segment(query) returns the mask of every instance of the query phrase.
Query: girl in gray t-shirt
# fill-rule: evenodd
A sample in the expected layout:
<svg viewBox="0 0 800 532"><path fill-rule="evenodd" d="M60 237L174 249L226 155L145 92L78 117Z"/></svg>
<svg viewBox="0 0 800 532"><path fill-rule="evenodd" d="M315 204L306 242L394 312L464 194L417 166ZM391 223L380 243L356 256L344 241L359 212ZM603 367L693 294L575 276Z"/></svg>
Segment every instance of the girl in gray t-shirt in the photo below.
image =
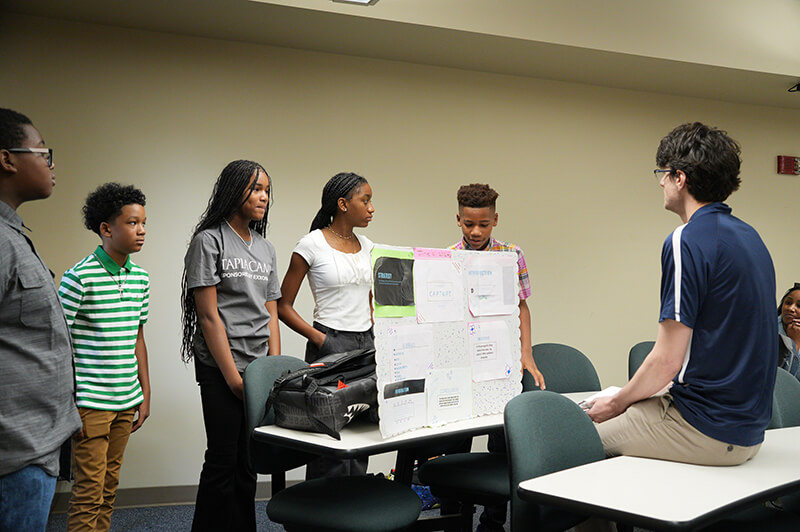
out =
<svg viewBox="0 0 800 532"><path fill-rule="evenodd" d="M271 179L262 166L255 162L239 160L227 165L218 178L206 210L194 231L186 256L182 283L183 337L181 351L184 362L194 359L197 380L200 387L207 446L199 484L192 527L193 531L243 530L255 531L255 507L256 477L248 465L246 423L242 398L242 372L255 357L281 354L277 316L277 301L280 297L274 247L264 238L270 201Z"/></svg>

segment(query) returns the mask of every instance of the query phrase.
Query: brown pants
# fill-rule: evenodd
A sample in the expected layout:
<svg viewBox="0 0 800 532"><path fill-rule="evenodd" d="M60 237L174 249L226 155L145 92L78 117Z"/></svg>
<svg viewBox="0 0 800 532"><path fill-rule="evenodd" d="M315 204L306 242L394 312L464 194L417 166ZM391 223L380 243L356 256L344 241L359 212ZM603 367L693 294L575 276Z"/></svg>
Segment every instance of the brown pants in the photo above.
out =
<svg viewBox="0 0 800 532"><path fill-rule="evenodd" d="M75 479L70 500L67 528L69 532L80 531L109 531L124 450L131 432L134 415L134 408L119 412L79 408L84 434L82 439L73 441L73 471Z"/></svg>
<svg viewBox="0 0 800 532"><path fill-rule="evenodd" d="M660 459L701 465L724 466L739 465L754 457L760 448L760 444L748 447L734 445L717 440L705 435L688 423L674 405L671 395L666 394L638 402L630 406L627 411L615 418L596 425L607 456L626 455Z"/></svg>

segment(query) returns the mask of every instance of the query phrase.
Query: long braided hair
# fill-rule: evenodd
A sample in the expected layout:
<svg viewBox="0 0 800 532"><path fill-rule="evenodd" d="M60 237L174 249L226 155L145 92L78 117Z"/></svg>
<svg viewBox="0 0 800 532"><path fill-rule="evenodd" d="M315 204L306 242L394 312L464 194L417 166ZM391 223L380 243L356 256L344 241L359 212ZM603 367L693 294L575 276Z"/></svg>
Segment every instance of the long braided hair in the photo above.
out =
<svg viewBox="0 0 800 532"><path fill-rule="evenodd" d="M237 160L227 164L218 177L205 211L193 231L192 240L204 230L221 224L247 201L255 188L256 179L249 183L255 172L262 171L267 176L269 184L269 200L263 219L250 221L249 228L265 238L269 208L273 199L271 177L259 163L246 160ZM187 288L187 271L184 267L181 286L182 330L181 359L187 363L193 358L193 342L197 326L197 312L193 292Z"/></svg>
<svg viewBox="0 0 800 532"><path fill-rule="evenodd" d="M345 173L339 173L332 177L326 184L323 189L320 208L312 222L310 229L312 231L330 226L337 211L339 198L351 199L356 190L362 185L369 182L363 177L351 172Z"/></svg>

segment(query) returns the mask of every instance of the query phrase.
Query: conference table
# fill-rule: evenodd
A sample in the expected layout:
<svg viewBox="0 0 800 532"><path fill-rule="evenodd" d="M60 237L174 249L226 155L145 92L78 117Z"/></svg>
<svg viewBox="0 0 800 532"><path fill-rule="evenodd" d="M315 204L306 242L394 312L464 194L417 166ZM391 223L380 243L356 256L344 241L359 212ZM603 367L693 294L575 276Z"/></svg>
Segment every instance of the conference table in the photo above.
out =
<svg viewBox="0 0 800 532"><path fill-rule="evenodd" d="M382 437L377 424L356 420L344 427L340 432L341 439L337 440L325 434L301 431L270 425L255 428L253 436L256 440L270 444L332 457L345 459L362 457L398 450L395 478L399 481L410 485L413 471L413 450L431 444L486 434L503 426L503 415L499 413L454 422L438 427L425 427L387 438Z"/></svg>
<svg viewBox="0 0 800 532"><path fill-rule="evenodd" d="M518 489L519 496L525 500L654 530L695 530L756 503L771 500L800 488L800 427L766 430L765 440L758 454L743 465L726 467L703 466L627 456L616 457L557 472L521 482Z"/></svg>
<svg viewBox="0 0 800 532"><path fill-rule="evenodd" d="M256 440L273 445L344 459L363 457L398 450L395 478L406 484L410 484L413 470L413 450L431 444L486 434L503 427L503 413L498 413L449 423L438 427L427 427L417 429L387 438L383 438L376 424L357 420L344 427L340 432L341 439L337 440L325 434L301 431L270 425L255 428L253 436ZM579 392L564 395L577 403L597 392Z"/></svg>

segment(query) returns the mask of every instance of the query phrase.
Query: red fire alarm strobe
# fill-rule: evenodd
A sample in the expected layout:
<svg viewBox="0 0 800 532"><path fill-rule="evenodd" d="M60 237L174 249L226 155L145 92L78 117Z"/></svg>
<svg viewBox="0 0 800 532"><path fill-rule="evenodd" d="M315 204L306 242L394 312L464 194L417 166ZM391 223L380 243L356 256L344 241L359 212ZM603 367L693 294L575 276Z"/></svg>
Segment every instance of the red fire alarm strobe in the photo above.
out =
<svg viewBox="0 0 800 532"><path fill-rule="evenodd" d="M778 156L777 161L777 170L779 174L800 175L800 157L782 156Z"/></svg>

